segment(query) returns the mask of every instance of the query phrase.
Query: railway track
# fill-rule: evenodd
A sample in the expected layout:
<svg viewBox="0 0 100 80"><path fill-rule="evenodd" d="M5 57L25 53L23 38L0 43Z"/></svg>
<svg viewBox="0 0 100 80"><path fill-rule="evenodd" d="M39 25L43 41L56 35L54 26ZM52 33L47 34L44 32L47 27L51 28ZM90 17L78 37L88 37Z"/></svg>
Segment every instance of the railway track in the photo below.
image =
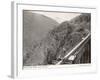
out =
<svg viewBox="0 0 100 80"><path fill-rule="evenodd" d="M84 50L83 47L84 49L84 45L86 45L90 39L91 35L90 32L87 36L82 39L82 41L77 44L72 50L67 53L66 54L61 60L54 64L57 65L61 64L65 62L67 63L71 63L77 58L79 59L77 59L78 61L81 57L83 53L80 51Z"/></svg>

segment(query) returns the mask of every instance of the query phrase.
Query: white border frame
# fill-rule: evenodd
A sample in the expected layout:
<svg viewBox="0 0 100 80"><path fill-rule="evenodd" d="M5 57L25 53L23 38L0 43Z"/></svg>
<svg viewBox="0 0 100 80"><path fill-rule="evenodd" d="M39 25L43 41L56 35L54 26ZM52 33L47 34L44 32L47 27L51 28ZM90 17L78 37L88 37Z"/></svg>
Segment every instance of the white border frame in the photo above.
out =
<svg viewBox="0 0 100 80"><path fill-rule="evenodd" d="M20 77L40 77L48 75L52 76L56 75L60 76L58 75L64 75L72 73L77 73L96 72L96 64L97 64L95 48L96 48L95 37L96 35L95 34L96 28L95 30L96 22L96 8L87 8L82 6L82 7L63 6L49 5L44 5L25 3L27 4L23 3L20 3L12 2L12 69L11 74L13 78ZM46 66L38 67L40 66L35 67L31 67L23 69L22 62L22 41L23 35L22 37L23 33L22 35L23 27L23 18L22 11L23 9L30 10L39 10L52 11L69 12L74 12L87 13L91 13L91 64L84 64L68 65L64 65Z"/></svg>

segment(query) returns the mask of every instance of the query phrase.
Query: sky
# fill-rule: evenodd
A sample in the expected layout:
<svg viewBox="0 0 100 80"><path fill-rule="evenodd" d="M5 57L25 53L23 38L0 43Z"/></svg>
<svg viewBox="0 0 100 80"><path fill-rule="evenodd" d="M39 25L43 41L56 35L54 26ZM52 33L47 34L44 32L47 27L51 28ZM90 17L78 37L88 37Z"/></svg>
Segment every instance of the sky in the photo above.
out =
<svg viewBox="0 0 100 80"><path fill-rule="evenodd" d="M80 15L82 13L77 13L65 12L67 13L63 12L65 13L59 12L49 12L37 11L31 11L32 13L36 13L44 15L51 18L55 20L59 23L62 23L64 21L68 21L75 17Z"/></svg>

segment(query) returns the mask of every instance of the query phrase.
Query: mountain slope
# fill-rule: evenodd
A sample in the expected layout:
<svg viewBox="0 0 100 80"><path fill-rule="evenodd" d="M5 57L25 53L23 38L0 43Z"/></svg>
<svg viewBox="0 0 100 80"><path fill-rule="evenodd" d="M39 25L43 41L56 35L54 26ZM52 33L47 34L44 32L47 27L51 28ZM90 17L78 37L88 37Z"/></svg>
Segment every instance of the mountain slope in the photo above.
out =
<svg viewBox="0 0 100 80"><path fill-rule="evenodd" d="M38 41L42 39L44 36L45 38L45 36L48 32L48 31L52 29L59 24L54 20L45 16L39 14L28 12L30 11L24 11L23 14L23 39L24 43L23 41L24 47L24 48L28 48L26 47L30 48L32 45L33 43L34 45L34 41Z"/></svg>
<svg viewBox="0 0 100 80"><path fill-rule="evenodd" d="M91 23L90 14L86 14L88 13L84 14L81 14L81 15L74 18L70 21L69 22L67 21L63 22L55 28L48 33L50 34L48 34L46 39L48 40L46 41L48 46L47 53L48 54L50 54L46 57L48 57L47 60L51 65L53 60L57 60L58 58L62 58L66 55L65 52L68 52L79 43L82 39L83 38L90 32L90 25ZM89 57L91 57L90 56L90 53L88 49L87 51L89 52ZM89 45L90 47L90 42L86 45ZM86 59L88 56L85 55L85 57ZM88 54L86 51L85 53ZM83 51L81 52L84 53ZM87 49L86 47L85 49ZM91 59L89 58L87 59Z"/></svg>
<svg viewBox="0 0 100 80"><path fill-rule="evenodd" d="M24 10L23 13L23 54L25 59L27 53L30 53L28 56L29 58L29 55L33 53L30 52L32 52L32 50L33 46L38 44L38 42L39 44L41 40L45 37L49 30L50 31L51 30L59 24L54 20L50 18L43 15L34 13L27 11ZM38 53L37 56L39 55Z"/></svg>

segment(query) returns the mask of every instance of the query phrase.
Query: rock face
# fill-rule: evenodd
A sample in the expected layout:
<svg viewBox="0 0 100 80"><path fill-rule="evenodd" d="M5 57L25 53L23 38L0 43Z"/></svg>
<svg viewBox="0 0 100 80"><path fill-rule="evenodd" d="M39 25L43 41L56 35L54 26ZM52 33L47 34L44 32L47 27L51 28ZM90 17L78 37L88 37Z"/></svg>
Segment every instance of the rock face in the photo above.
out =
<svg viewBox="0 0 100 80"><path fill-rule="evenodd" d="M41 15L28 13L24 13L24 21L25 19L24 28L24 46L25 46L24 48L27 52L24 58L24 66L42 65L53 64L53 61L59 59L57 58L62 58L67 54L64 52L68 52L79 43L82 39L84 37L90 32L91 16L91 15L86 13L82 14L81 15L76 17L70 21L66 21L60 24L59 24L55 21ZM37 39L36 40L40 40L41 41L37 42L34 41L35 35ZM33 46L31 50L30 49L28 52L27 47L30 48L30 45ZM32 44L32 42L33 41L36 43ZM90 56L90 52L87 53L89 53L88 56ZM37 34L37 35L33 33L36 32ZM88 43L88 47L90 44L91 43ZM87 64L90 60L88 60L88 62L86 61ZM46 34L45 36L42 34ZM39 38L37 37L41 38L42 39L38 39ZM81 62L84 63L84 62L85 61ZM41 25L41 30L40 28ZM40 31L42 30L43 32ZM90 50L85 50L88 51ZM34 28L33 26L34 24ZM43 27L43 31L42 29ZM55 26L57 27L54 27ZM37 36L38 34L38 37Z"/></svg>

